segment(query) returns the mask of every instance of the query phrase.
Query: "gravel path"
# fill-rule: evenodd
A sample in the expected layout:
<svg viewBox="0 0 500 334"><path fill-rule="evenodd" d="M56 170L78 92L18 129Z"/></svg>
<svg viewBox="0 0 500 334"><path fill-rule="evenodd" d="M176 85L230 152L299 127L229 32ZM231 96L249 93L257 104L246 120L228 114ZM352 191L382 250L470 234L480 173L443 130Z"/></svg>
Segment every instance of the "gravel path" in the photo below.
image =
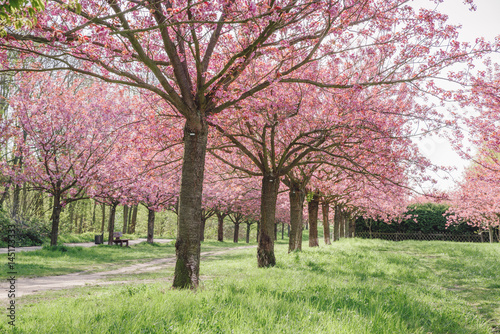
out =
<svg viewBox="0 0 500 334"><path fill-rule="evenodd" d="M175 256L166 258L156 259L146 262L123 267L108 271L93 273L81 272L63 275L32 278L20 278L16 280L16 298L40 292L64 289L82 286L126 283L130 281L104 281L108 276L115 275L121 275L134 274L157 271L167 267L171 267L175 265ZM201 253L202 258L224 254L234 250L253 248L257 246L241 246L239 247L229 248L217 251L209 251ZM2 289L0 299L3 303L7 298L7 289Z"/></svg>

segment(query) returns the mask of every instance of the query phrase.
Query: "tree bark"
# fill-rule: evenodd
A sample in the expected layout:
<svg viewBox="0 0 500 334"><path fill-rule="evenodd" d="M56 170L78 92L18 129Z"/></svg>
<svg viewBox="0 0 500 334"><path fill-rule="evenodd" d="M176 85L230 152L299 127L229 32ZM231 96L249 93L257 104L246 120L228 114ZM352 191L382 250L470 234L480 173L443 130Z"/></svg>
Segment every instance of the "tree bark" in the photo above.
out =
<svg viewBox="0 0 500 334"><path fill-rule="evenodd" d="M175 288L189 288L193 289L198 287L199 283L200 247L200 234L202 197L205 161L208 132L208 128L206 123L202 120L200 131L191 130L187 122L184 131L184 151L179 201L178 224L178 230L176 244L176 262L173 286Z"/></svg>
<svg viewBox="0 0 500 334"><path fill-rule="evenodd" d="M350 223L349 225L350 218L350 215L348 214L344 214L344 238L348 238L349 236Z"/></svg>
<svg viewBox="0 0 500 334"><path fill-rule="evenodd" d="M319 247L318 234L317 223L318 219L319 205L319 198L318 194L314 193L313 197L308 205L309 239L309 247Z"/></svg>
<svg viewBox="0 0 500 334"><path fill-rule="evenodd" d="M238 243L239 239L239 229L240 223L234 223L234 230L233 241L234 243Z"/></svg>
<svg viewBox="0 0 500 334"><path fill-rule="evenodd" d="M115 221L116 208L118 204L119 203L115 202L111 204L110 209L110 213L108 223L108 245L113 245L113 237Z"/></svg>
<svg viewBox="0 0 500 334"><path fill-rule="evenodd" d="M13 193L12 216L15 221L17 221L20 213L19 211L20 203L20 194L21 188L19 185L15 184L14 186Z"/></svg>
<svg viewBox="0 0 500 334"><path fill-rule="evenodd" d="M53 197L52 215L51 220L52 218L51 240L51 246L53 246L57 245L58 234L59 230L60 216L62 209L60 202L61 195L60 194L56 192Z"/></svg>
<svg viewBox="0 0 500 334"><path fill-rule="evenodd" d="M322 205L323 224L324 236L324 240L326 245L330 245L331 244L330 237L329 215L329 203L327 202L323 202Z"/></svg>
<svg viewBox="0 0 500 334"><path fill-rule="evenodd" d="M200 241L204 241L205 239L205 232L206 220L208 219L206 219L203 214L201 220L200 237Z"/></svg>
<svg viewBox="0 0 500 334"><path fill-rule="evenodd" d="M280 179L270 174L266 174L262 179L261 208L261 214L258 245L257 253L258 267L270 267L275 265L276 261L274 251L274 239L275 217L277 199Z"/></svg>
<svg viewBox="0 0 500 334"><path fill-rule="evenodd" d="M154 229L155 215L155 211L148 208L148 225L147 242L151 244L153 243L154 237Z"/></svg>
<svg viewBox="0 0 500 334"><path fill-rule="evenodd" d="M344 238L345 236L345 215L344 213L340 208L339 213L339 238Z"/></svg>
<svg viewBox="0 0 500 334"><path fill-rule="evenodd" d="M135 232L135 231L137 220L138 209L138 205L134 205L133 207L131 221L129 225L128 232L130 234L136 233Z"/></svg>
<svg viewBox="0 0 500 334"><path fill-rule="evenodd" d="M290 210L290 221L289 244L289 248L288 252L297 251L302 250L302 242L303 220L303 208L305 197L305 191L295 184L292 184L290 188L289 194Z"/></svg>
<svg viewBox="0 0 500 334"><path fill-rule="evenodd" d="M351 238L355 237L355 231L356 221L355 217L351 216L349 218L349 233L348 237Z"/></svg>
<svg viewBox="0 0 500 334"><path fill-rule="evenodd" d="M223 212L217 211L216 216L217 214L218 222L218 240L219 242L223 242L224 238L224 228L223 230L224 224L224 219L227 215L227 214Z"/></svg>
<svg viewBox="0 0 500 334"><path fill-rule="evenodd" d="M247 223L246 222L247 227L246 232L246 243L249 243L250 238L251 224Z"/></svg>
<svg viewBox="0 0 500 334"><path fill-rule="evenodd" d="M491 243L495 242L494 241L493 227L492 225L488 223L488 227L489 241Z"/></svg>
<svg viewBox="0 0 500 334"><path fill-rule="evenodd" d="M340 238L340 227L342 219L342 215L341 210L339 205L335 205L334 220L334 234L333 241L338 241Z"/></svg>
<svg viewBox="0 0 500 334"><path fill-rule="evenodd" d="M124 205L123 208L123 224L122 233L125 234L127 233L127 229L128 215L129 207L126 205Z"/></svg>

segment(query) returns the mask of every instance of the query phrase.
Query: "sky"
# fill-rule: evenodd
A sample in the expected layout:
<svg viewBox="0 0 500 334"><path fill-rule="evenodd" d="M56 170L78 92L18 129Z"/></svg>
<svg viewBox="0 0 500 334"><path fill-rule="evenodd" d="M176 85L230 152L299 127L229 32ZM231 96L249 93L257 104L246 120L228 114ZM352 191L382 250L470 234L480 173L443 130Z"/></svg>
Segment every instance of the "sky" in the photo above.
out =
<svg viewBox="0 0 500 334"><path fill-rule="evenodd" d="M464 0L444 0L442 4L437 4L432 0L414 0L412 4L415 8L422 7L430 9L434 9L449 16L448 23L456 25L461 25L459 40L474 43L477 37L483 37L487 40L493 41L496 36L500 36L500 0L474 0L477 7L477 11L469 11L470 6L464 4ZM442 176L447 175L449 179L447 180L437 177L437 188L444 190L449 190L454 186L455 181L459 181L465 168L470 165L470 161L462 160L452 148L447 140L436 136L431 138L426 138L418 142L421 152L435 164L445 166L454 166L458 168L451 173L441 174Z"/></svg>

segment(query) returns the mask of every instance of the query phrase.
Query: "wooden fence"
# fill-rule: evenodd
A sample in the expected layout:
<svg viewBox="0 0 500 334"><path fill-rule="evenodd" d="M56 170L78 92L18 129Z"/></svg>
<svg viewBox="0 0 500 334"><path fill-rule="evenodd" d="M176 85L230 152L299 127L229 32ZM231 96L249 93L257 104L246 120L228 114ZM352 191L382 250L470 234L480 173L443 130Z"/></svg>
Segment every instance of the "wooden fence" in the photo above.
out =
<svg viewBox="0 0 500 334"><path fill-rule="evenodd" d="M425 240L429 241L436 240L446 241L467 242L489 242L489 234L485 232L481 234L463 234L441 233L395 233L390 233L372 232L370 235L370 232L356 232L356 237L363 238L374 238L394 241L411 240ZM494 242L498 242L498 233L494 233Z"/></svg>

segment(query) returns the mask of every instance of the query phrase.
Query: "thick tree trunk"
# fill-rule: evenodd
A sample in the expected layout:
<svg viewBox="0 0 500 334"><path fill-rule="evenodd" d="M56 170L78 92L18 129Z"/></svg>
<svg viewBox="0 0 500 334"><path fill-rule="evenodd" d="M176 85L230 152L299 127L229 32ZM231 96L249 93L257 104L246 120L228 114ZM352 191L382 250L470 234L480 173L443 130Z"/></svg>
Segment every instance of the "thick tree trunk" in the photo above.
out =
<svg viewBox="0 0 500 334"><path fill-rule="evenodd" d="M190 130L187 123L184 129L184 151L179 201L178 224L178 230L176 244L176 255L177 259L176 264L173 285L174 288L197 288L199 284L200 246L200 224L204 172L206 151L208 132L207 123L201 122L202 128L198 131Z"/></svg>
<svg viewBox="0 0 500 334"><path fill-rule="evenodd" d="M224 238L224 228L223 230L224 224L224 219L226 216L226 214L222 212L217 211L216 216L217 214L218 224L218 237L217 237L219 242L223 242Z"/></svg>
<svg viewBox="0 0 500 334"><path fill-rule="evenodd" d="M288 252L296 251L302 249L302 241L303 221L302 217L303 213L303 208L305 197L305 191L300 189L298 186L292 184L289 192L290 206L290 221L289 244L289 248Z"/></svg>
<svg viewBox="0 0 500 334"><path fill-rule="evenodd" d="M134 205L133 208L132 212L131 221L129 225L128 232L130 234L136 233L135 232L135 231L137 220L138 209L138 205Z"/></svg>
<svg viewBox="0 0 500 334"><path fill-rule="evenodd" d="M52 215L51 217L52 221L51 238L51 246L53 246L57 245L58 234L59 230L60 216L62 209L62 208L60 204L60 198L61 198L59 193L56 193L53 197Z"/></svg>
<svg viewBox="0 0 500 334"><path fill-rule="evenodd" d="M126 205L124 205L123 208L123 224L122 233L125 234L127 233L127 229L128 217L129 207Z"/></svg>
<svg viewBox="0 0 500 334"><path fill-rule="evenodd" d="M103 235L104 234L105 222L106 215L105 210L106 206L103 202L101 205L102 210L102 214L101 229L101 235Z"/></svg>
<svg viewBox="0 0 500 334"><path fill-rule="evenodd" d="M329 203L327 202L323 202L322 205L323 224L324 236L324 240L326 245L330 245L331 244L330 237L329 215Z"/></svg>
<svg viewBox="0 0 500 334"><path fill-rule="evenodd" d="M110 213L108 223L108 245L113 245L113 237L115 221L116 209L118 203L113 203L110 207Z"/></svg>
<svg viewBox="0 0 500 334"><path fill-rule="evenodd" d="M334 234L333 241L338 241L340 238L340 228L342 219L342 215L341 210L339 205L336 205L335 207L334 218Z"/></svg>
<svg viewBox="0 0 500 334"><path fill-rule="evenodd" d="M234 243L238 243L239 239L239 229L240 223L235 223L234 226L234 230L233 241Z"/></svg>
<svg viewBox="0 0 500 334"><path fill-rule="evenodd" d="M148 225L147 242L151 244L153 243L154 237L154 229L155 215L155 211L152 210L148 208Z"/></svg>
<svg viewBox="0 0 500 334"><path fill-rule="evenodd" d="M309 239L309 247L319 247L318 234L317 223L318 219L319 205L319 196L315 193L312 198L308 205Z"/></svg>
<svg viewBox="0 0 500 334"><path fill-rule="evenodd" d="M276 205L280 179L271 175L265 175L262 180L261 207L261 214L258 245L257 253L258 267L270 267L275 265L276 261L274 251L274 239L275 217Z"/></svg>

